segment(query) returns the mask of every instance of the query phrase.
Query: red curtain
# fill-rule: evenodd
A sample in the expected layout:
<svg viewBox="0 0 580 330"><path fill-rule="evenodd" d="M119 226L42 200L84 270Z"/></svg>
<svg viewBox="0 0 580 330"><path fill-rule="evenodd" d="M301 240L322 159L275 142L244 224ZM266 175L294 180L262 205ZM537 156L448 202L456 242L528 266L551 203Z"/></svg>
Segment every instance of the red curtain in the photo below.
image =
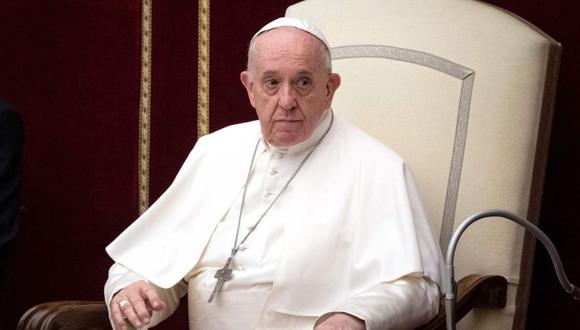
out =
<svg viewBox="0 0 580 330"><path fill-rule="evenodd" d="M14 329L18 319L26 309L37 303L60 299L98 298L102 296L102 280L106 275L108 261L102 249L136 214L136 165L137 111L139 99L139 59L140 7L137 1L121 0L95 1L56 1L1 1L0 6L0 96L13 104L23 117L25 132L23 176L23 216L8 268L1 302L0 329Z"/></svg>
<svg viewBox="0 0 580 330"><path fill-rule="evenodd" d="M102 300L102 288L111 262L103 248L138 216L138 184L137 167L139 128L139 101L141 56L141 0L84 0L22 1L2 0L0 4L0 96L12 103L23 116L26 133L23 175L23 203L25 209L17 239L12 247L12 256L0 302L0 329L14 329L19 318L27 309L42 302L75 299ZM197 33L198 1L153 1L150 174L150 200L154 201L169 185L197 138ZM262 0L242 2L211 1L210 130L256 118L239 83L239 73L245 67L247 45L254 32L269 20L283 15L286 7L295 1L272 2ZM167 329L186 328L184 308L180 308L179 316L161 327Z"/></svg>

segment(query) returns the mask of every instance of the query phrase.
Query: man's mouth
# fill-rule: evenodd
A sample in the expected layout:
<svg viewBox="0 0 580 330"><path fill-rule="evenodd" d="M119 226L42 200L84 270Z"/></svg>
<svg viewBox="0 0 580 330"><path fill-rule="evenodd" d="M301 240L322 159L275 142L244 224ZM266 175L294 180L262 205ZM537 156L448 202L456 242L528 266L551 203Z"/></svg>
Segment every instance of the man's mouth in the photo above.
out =
<svg viewBox="0 0 580 330"><path fill-rule="evenodd" d="M297 120L291 119L277 119L273 121L275 122L290 123L301 122L301 120L295 119Z"/></svg>

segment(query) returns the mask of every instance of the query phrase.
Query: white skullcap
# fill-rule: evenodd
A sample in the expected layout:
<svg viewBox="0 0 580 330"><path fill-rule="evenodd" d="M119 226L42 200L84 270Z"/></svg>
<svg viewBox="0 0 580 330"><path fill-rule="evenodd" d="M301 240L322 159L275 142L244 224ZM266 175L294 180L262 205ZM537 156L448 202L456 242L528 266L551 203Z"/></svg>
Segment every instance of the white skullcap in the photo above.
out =
<svg viewBox="0 0 580 330"><path fill-rule="evenodd" d="M304 31L316 37L325 45L327 49L331 49L323 33L316 27L304 20L295 18L286 17L282 17L272 21L264 26L252 37L252 40L256 38L259 35L265 32L276 28L283 27L291 27L299 29Z"/></svg>

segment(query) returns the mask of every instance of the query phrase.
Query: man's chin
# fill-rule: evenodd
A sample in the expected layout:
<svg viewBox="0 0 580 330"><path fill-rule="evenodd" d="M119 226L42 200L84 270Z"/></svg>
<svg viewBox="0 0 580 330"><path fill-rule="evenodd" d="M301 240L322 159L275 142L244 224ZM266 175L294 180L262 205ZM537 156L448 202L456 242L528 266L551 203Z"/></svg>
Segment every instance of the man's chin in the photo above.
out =
<svg viewBox="0 0 580 330"><path fill-rule="evenodd" d="M304 141L305 139L303 135L302 134L288 133L283 133L272 137L268 139L268 143L274 146L279 147L289 147Z"/></svg>

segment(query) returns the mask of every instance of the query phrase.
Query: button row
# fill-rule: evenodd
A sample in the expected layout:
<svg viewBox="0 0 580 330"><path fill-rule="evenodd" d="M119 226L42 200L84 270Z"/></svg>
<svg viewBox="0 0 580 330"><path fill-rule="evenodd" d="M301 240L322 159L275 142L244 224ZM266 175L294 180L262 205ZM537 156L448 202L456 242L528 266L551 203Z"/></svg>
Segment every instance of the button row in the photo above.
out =
<svg viewBox="0 0 580 330"><path fill-rule="evenodd" d="M273 193L268 191L266 192L264 192L263 195L264 198L267 199L273 195Z"/></svg>

